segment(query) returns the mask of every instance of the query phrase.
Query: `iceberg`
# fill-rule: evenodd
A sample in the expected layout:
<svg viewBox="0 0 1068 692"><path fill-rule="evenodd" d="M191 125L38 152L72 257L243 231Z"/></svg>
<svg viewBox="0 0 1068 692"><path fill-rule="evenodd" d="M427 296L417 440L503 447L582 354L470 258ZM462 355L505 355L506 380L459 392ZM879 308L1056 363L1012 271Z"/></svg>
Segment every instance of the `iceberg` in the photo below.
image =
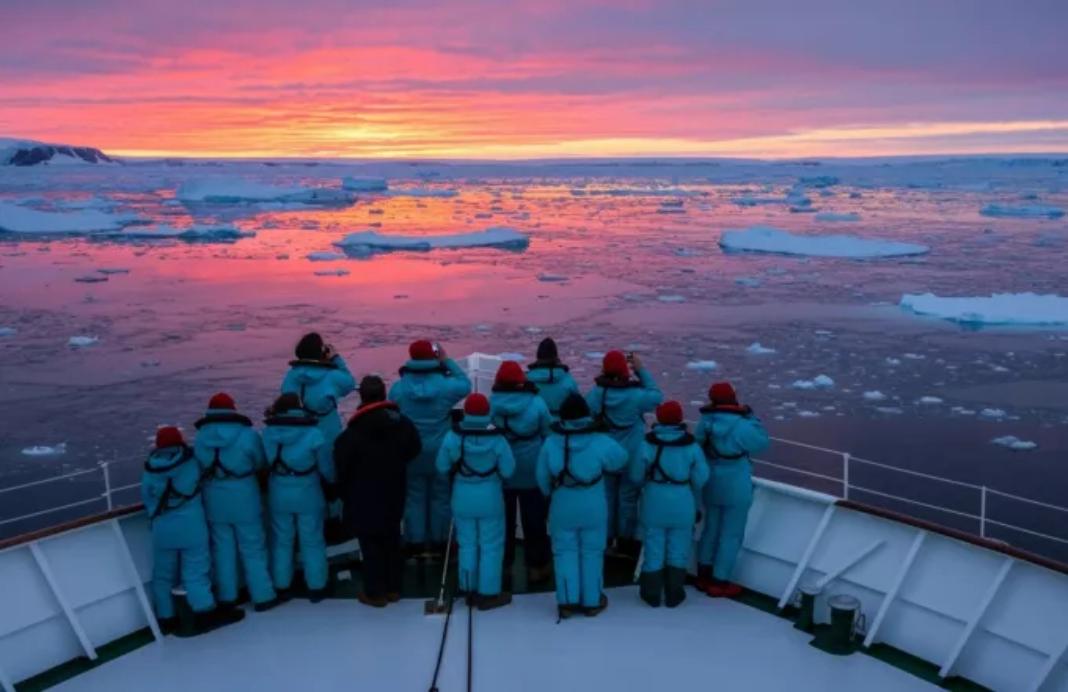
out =
<svg viewBox="0 0 1068 692"><path fill-rule="evenodd" d="M68 339L68 346L72 348L83 348L95 345L99 341L99 337L79 335L80 336L73 336Z"/></svg>
<svg viewBox="0 0 1068 692"><path fill-rule="evenodd" d="M74 234L116 230L136 219L133 215L124 213L116 214L94 209L64 212L54 212L42 211L0 201L0 231L25 234Z"/></svg>
<svg viewBox="0 0 1068 692"><path fill-rule="evenodd" d="M745 349L749 354L756 355L762 355L773 354L777 352L776 349L765 347L759 342L754 342Z"/></svg>
<svg viewBox="0 0 1068 692"><path fill-rule="evenodd" d="M253 237L256 233L230 226L194 225L186 227L175 227L165 224L161 224L153 227L139 227L127 228L115 233L102 234L109 239L140 240L162 240L173 239L192 243L217 242L230 243L242 238Z"/></svg>
<svg viewBox="0 0 1068 692"><path fill-rule="evenodd" d="M355 202L355 197L348 191L329 188L282 186L262 183L234 177L218 177L187 181L179 186L176 193L176 198L185 204L211 204L272 203L297 204L313 206L346 206Z"/></svg>
<svg viewBox="0 0 1068 692"><path fill-rule="evenodd" d="M713 360L699 360L686 363L686 369L701 371L711 371L718 368L718 363Z"/></svg>
<svg viewBox="0 0 1068 692"><path fill-rule="evenodd" d="M1041 295L1033 293L1006 293L980 297L944 297L925 292L925 294L905 294L900 301L900 307L920 315L927 315L965 324L1052 326L1059 325L1068 325L1068 297L1051 294Z"/></svg>
<svg viewBox="0 0 1068 692"><path fill-rule="evenodd" d="M849 235L797 235L775 228L763 226L754 226L749 228L724 231L718 244L727 252L753 252L805 256L862 259L919 255L929 253L929 247L922 245L893 241L863 238Z"/></svg>
<svg viewBox="0 0 1068 692"><path fill-rule="evenodd" d="M452 249L486 247L514 250L524 250L529 244L529 236L508 227L491 227L481 231L432 236L411 236L383 234L373 230L368 230L351 233L333 244L350 255L365 256L378 252L399 251L429 251L435 249Z"/></svg>
<svg viewBox="0 0 1068 692"><path fill-rule="evenodd" d="M22 449L21 454L28 456L55 456L65 454L66 450L66 442L52 446L50 445L36 445Z"/></svg>
<svg viewBox="0 0 1068 692"><path fill-rule="evenodd" d="M991 203L985 206L980 211L980 215L991 217L1026 218L1043 218L1056 219L1064 216L1064 210L1050 205L1012 205Z"/></svg>
<svg viewBox="0 0 1068 692"><path fill-rule="evenodd" d="M822 222L854 222L860 220L860 214L853 212L844 213L830 212L817 213L813 218L817 221Z"/></svg>
<svg viewBox="0 0 1068 692"><path fill-rule="evenodd" d="M878 390L871 390L863 392L863 399L870 401L883 401L887 398L885 394Z"/></svg>
<svg viewBox="0 0 1068 692"><path fill-rule="evenodd" d="M388 184L387 180L383 178L365 177L347 176L342 179L342 189L357 192L380 192L388 190Z"/></svg>
<svg viewBox="0 0 1068 692"><path fill-rule="evenodd" d="M992 439L991 443L1009 448L1014 451L1028 451L1036 449L1038 445L1032 441L1023 440L1013 435L1007 435Z"/></svg>
<svg viewBox="0 0 1068 692"><path fill-rule="evenodd" d="M97 164L114 164L118 162L95 148L48 143L37 141L6 138L0 138L0 166L8 165L22 167L38 165L74 165Z"/></svg>

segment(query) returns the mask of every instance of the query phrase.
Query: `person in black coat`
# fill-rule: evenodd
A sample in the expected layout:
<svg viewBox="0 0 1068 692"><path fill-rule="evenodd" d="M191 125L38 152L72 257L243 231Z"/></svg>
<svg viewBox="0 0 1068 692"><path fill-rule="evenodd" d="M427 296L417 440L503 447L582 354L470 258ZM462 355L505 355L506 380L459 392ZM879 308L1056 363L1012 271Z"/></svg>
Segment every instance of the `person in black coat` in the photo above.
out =
<svg viewBox="0 0 1068 692"><path fill-rule="evenodd" d="M376 376L366 376L359 385L361 404L334 444L334 460L338 475L338 494L343 503L342 521L358 537L363 557L364 589L357 598L366 605L381 607L400 598L401 571L403 566L400 527L404 512L408 464L421 453L421 442L418 432L411 420L402 414L394 403L386 400L386 389L383 380Z"/></svg>

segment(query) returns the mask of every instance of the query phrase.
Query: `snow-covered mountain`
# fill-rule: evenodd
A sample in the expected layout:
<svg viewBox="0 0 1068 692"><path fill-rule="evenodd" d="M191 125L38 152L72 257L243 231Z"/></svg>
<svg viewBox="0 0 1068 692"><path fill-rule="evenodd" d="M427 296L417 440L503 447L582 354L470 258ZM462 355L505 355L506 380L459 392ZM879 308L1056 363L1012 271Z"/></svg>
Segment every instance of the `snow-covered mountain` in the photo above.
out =
<svg viewBox="0 0 1068 692"><path fill-rule="evenodd" d="M105 163L112 164L118 162L96 148L47 143L31 140L0 138L0 166L69 165L80 165Z"/></svg>

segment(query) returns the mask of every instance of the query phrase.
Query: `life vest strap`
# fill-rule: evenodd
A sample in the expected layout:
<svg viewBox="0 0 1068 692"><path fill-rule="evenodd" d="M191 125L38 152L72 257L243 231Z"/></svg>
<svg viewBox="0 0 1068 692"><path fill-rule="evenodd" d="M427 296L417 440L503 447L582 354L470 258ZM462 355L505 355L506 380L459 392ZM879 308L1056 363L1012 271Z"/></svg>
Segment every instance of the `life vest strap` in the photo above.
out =
<svg viewBox="0 0 1068 692"><path fill-rule="evenodd" d="M276 449L276 454L272 462L271 469L271 473L275 475L293 477L305 477L317 473L318 469L317 463L305 470L297 470L288 465L283 458L281 453L283 445L279 444Z"/></svg>
<svg viewBox="0 0 1068 692"><path fill-rule="evenodd" d="M675 485L680 486L689 484L689 478L681 480L675 478L669 475L663 468L661 464L662 455L665 445L657 445L657 449L653 463L647 470L646 475L646 480L653 483L662 484Z"/></svg>
<svg viewBox="0 0 1068 692"><path fill-rule="evenodd" d="M243 473L235 472L222 463L221 458L221 447L215 447L213 459L211 465L205 469L204 475L218 480L231 479L243 479L251 476L255 473L253 469Z"/></svg>
<svg viewBox="0 0 1068 692"><path fill-rule="evenodd" d="M554 476L551 484L553 493L560 488L587 488L595 486L602 480L604 473L600 472L593 478L586 480L577 477L570 471L570 433L564 433L564 463L560 473Z"/></svg>
<svg viewBox="0 0 1068 692"><path fill-rule="evenodd" d="M488 478L494 475L499 475L499 468L496 462L492 468L484 472L478 471L470 466L466 462L466 457L465 444L467 435L460 432L460 456L456 463L450 468L450 480L457 475L466 478L478 478L483 479Z"/></svg>

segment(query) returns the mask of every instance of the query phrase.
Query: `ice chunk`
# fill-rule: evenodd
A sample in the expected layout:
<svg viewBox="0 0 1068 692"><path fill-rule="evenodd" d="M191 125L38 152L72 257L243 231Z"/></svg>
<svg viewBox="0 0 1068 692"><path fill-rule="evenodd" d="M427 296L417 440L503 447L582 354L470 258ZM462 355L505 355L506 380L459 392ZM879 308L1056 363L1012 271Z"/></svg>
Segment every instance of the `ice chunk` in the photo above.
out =
<svg viewBox="0 0 1068 692"><path fill-rule="evenodd" d="M799 410L798 415L803 418L810 418L819 417L820 415L819 413L814 411L808 410Z"/></svg>
<svg viewBox="0 0 1068 692"><path fill-rule="evenodd" d="M739 206L750 207L762 205L782 204L784 199L773 197L761 197L749 195L741 195L732 198L731 202Z"/></svg>
<svg viewBox="0 0 1068 692"><path fill-rule="evenodd" d="M296 186L282 186L257 182L237 177L219 177L187 181L178 188L175 196L184 203L191 204L203 203L209 204L264 203L276 202L323 206L346 206L354 202L354 196L347 191L328 188L307 188Z"/></svg>
<svg viewBox="0 0 1068 692"><path fill-rule="evenodd" d="M377 231L369 230L352 233L334 243L348 254L362 256L380 252L399 250L414 251L428 251L433 249L457 248L492 247L504 249L521 250L529 245L529 236L513 229L504 227L491 227L482 231L432 236L410 236L382 234Z"/></svg>
<svg viewBox="0 0 1068 692"><path fill-rule="evenodd" d="M998 408L985 408L979 411L979 416L985 418L997 419L1004 418L1007 414L1005 410Z"/></svg>
<svg viewBox="0 0 1068 692"><path fill-rule="evenodd" d="M109 278L105 275L99 274L92 274L88 275L80 276L74 279L75 282L86 283L94 283L107 282Z"/></svg>
<svg viewBox="0 0 1068 692"><path fill-rule="evenodd" d="M80 335L69 337L68 342L68 346L72 348L82 348L94 345L99 342L99 338L94 336Z"/></svg>
<svg viewBox="0 0 1068 692"><path fill-rule="evenodd" d="M878 390L871 390L863 392L863 399L870 401L883 401L887 398L885 394Z"/></svg>
<svg viewBox="0 0 1068 692"><path fill-rule="evenodd" d="M903 413L903 409L899 407L876 407L876 411L881 413L894 415Z"/></svg>
<svg viewBox="0 0 1068 692"><path fill-rule="evenodd" d="M567 281L569 277L562 275L558 274L546 273L541 273L537 275L538 281L545 282L562 282Z"/></svg>
<svg viewBox="0 0 1068 692"><path fill-rule="evenodd" d="M0 327L0 338L13 336L17 333L17 329L12 327Z"/></svg>
<svg viewBox="0 0 1068 692"><path fill-rule="evenodd" d="M165 224L155 226L133 227L126 228L118 232L105 234L110 238L116 240L160 240L173 239L192 243L201 242L234 242L239 239L255 236L254 232L240 229L234 226L212 225L200 225L196 224L184 227L175 227Z"/></svg>
<svg viewBox="0 0 1068 692"><path fill-rule="evenodd" d="M934 316L948 320L968 324L1023 325L1068 325L1068 297L1051 294L1042 295L1031 293L997 294L981 297L943 297L927 293L923 294L907 294L901 297L900 306L917 314Z"/></svg>
<svg viewBox="0 0 1068 692"><path fill-rule="evenodd" d="M713 360L699 360L686 363L686 369L701 371L711 371L718 368L718 363Z"/></svg>
<svg viewBox="0 0 1068 692"><path fill-rule="evenodd" d="M803 390L826 389L832 388L835 384L834 380L826 375L822 374L810 380L806 380L802 379L796 380L792 383L792 387Z"/></svg>
<svg viewBox="0 0 1068 692"><path fill-rule="evenodd" d="M328 251L318 251L309 253L306 257L309 260L315 262L325 262L345 259L348 257L344 253L340 253Z"/></svg>
<svg viewBox="0 0 1068 692"><path fill-rule="evenodd" d="M841 182L838 177L829 175L821 175L817 176L804 176L799 178L799 184L818 189L823 189L837 185Z"/></svg>
<svg viewBox="0 0 1068 692"><path fill-rule="evenodd" d="M935 396L926 395L921 397L917 400L917 403L925 405L935 405L943 403L943 399Z"/></svg>
<svg viewBox="0 0 1068 692"><path fill-rule="evenodd" d="M65 454L66 450L66 443L60 443L53 446L47 445L36 445L22 449L21 454L28 456L55 456Z"/></svg>
<svg viewBox="0 0 1068 692"><path fill-rule="evenodd" d="M777 352L776 349L765 347L759 342L754 342L745 349L749 354L756 355L760 355L773 354Z"/></svg>
<svg viewBox="0 0 1068 692"><path fill-rule="evenodd" d="M817 221L822 222L854 222L860 220L860 214L853 212L844 213L830 212L817 213L813 218Z"/></svg>
<svg viewBox="0 0 1068 692"><path fill-rule="evenodd" d="M980 212L983 216L996 217L1027 218L1044 218L1055 219L1064 216L1064 210L1050 205L1013 205L992 203L983 207Z"/></svg>
<svg viewBox="0 0 1068 692"><path fill-rule="evenodd" d="M41 211L0 201L0 231L28 234L69 234L116 230L137 219L134 215L123 213L110 213L95 209L64 212L53 212Z"/></svg>
<svg viewBox="0 0 1068 692"><path fill-rule="evenodd" d="M313 273L317 276L345 276L350 274L350 270L342 268L337 269L318 270Z"/></svg>
<svg viewBox="0 0 1068 692"><path fill-rule="evenodd" d="M742 286L755 288L761 286L762 282L759 278L753 277L739 277L735 279L735 283Z"/></svg>
<svg viewBox="0 0 1068 692"><path fill-rule="evenodd" d="M342 179L342 188L349 191L364 192L379 192L388 190L388 184L387 180L383 178L367 177L347 176Z"/></svg>
<svg viewBox="0 0 1068 692"><path fill-rule="evenodd" d="M459 195L458 191L454 189L436 188L411 188L397 189L389 189L387 194L391 196L398 197L402 196L420 198L453 198Z"/></svg>
<svg viewBox="0 0 1068 692"><path fill-rule="evenodd" d="M662 302L669 303L679 303L687 301L684 296L675 294L665 294L657 296L657 299Z"/></svg>
<svg viewBox="0 0 1068 692"><path fill-rule="evenodd" d="M1036 449L1038 445L1035 442L1023 440L1013 435L1008 435L995 438L991 440L992 443L998 445L1006 447L1014 451L1028 451Z"/></svg>
<svg viewBox="0 0 1068 692"><path fill-rule="evenodd" d="M751 252L823 257L852 258L869 258L907 256L925 254L930 251L927 246L902 242L871 239L847 235L797 235L776 228L761 226L754 226L750 228L724 231L718 244L727 252Z"/></svg>

